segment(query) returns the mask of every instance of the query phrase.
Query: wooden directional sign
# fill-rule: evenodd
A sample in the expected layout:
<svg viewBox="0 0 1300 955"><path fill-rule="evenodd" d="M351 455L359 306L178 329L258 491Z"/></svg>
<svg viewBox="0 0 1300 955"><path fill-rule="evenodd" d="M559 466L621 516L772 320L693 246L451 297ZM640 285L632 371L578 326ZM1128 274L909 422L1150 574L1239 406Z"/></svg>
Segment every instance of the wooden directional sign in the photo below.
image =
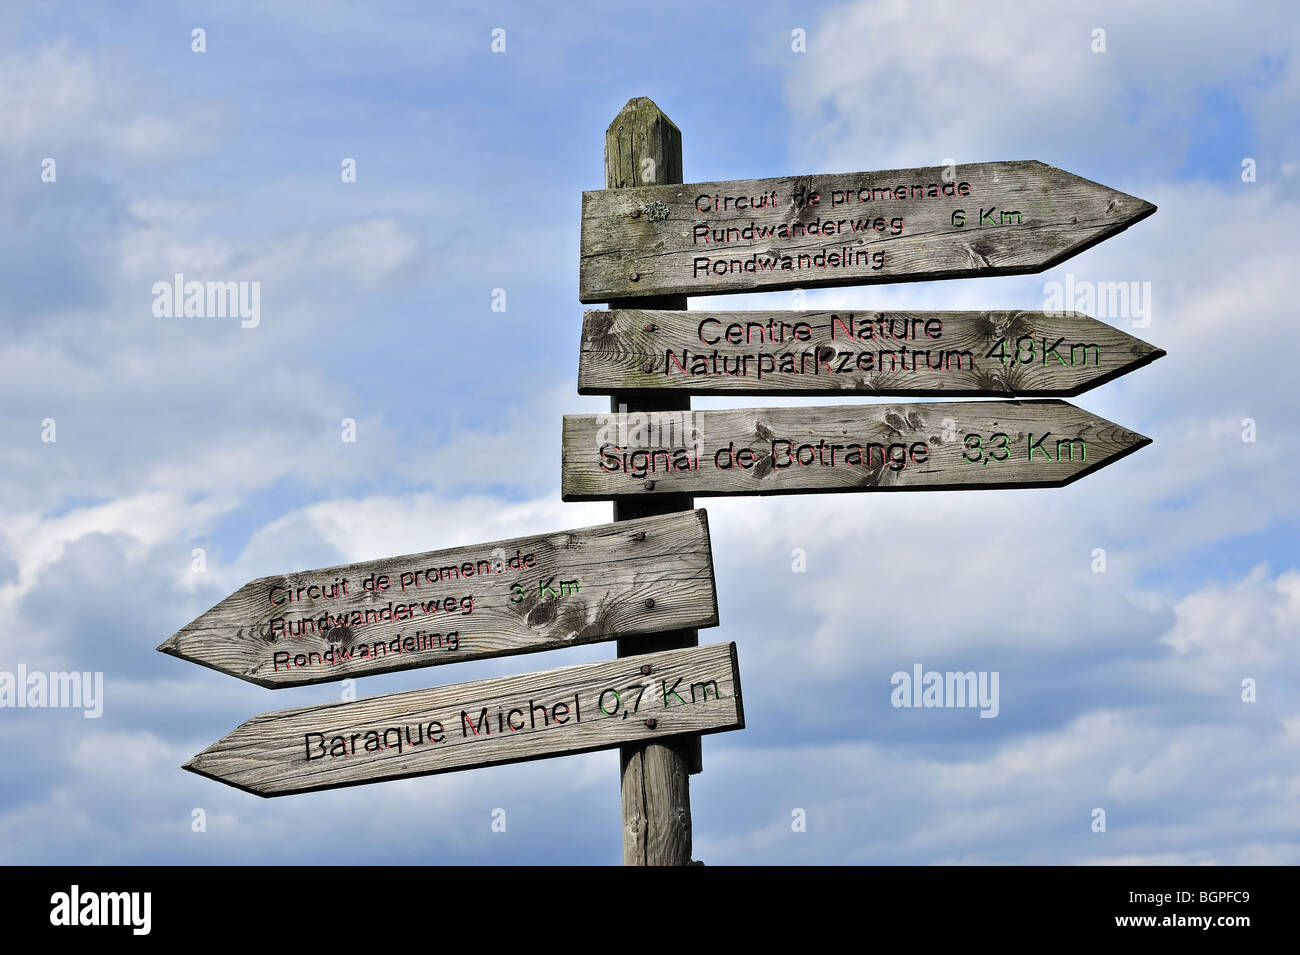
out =
<svg viewBox="0 0 1300 955"><path fill-rule="evenodd" d="M744 728L741 688L734 643L665 651L605 662L263 714L248 721L186 763L185 769L261 796L276 796L610 748L631 741L665 738L684 733L709 733Z"/></svg>
<svg viewBox="0 0 1300 955"><path fill-rule="evenodd" d="M684 311L617 309L585 312L577 390L583 395L670 390L709 395L827 395L834 394L980 396L1073 396L1162 357L1165 352L1083 314L1021 311Z"/></svg>
<svg viewBox="0 0 1300 955"><path fill-rule="evenodd" d="M267 687L296 686L403 669L549 649L673 630L717 626L718 616L706 511L702 509L539 536L372 561L253 580L175 634L157 649Z"/></svg>
<svg viewBox="0 0 1300 955"><path fill-rule="evenodd" d="M588 191L582 197L580 300L589 303L671 294L693 295L1028 273L1044 270L1127 228L1156 211L1154 205L1034 160L926 168Z"/></svg>
<svg viewBox="0 0 1300 955"><path fill-rule="evenodd" d="M941 490L1063 486L1150 443L1149 439L1059 400L1031 400L772 408L564 416L562 494L564 500L597 500L629 495L676 493L708 496L855 491Z"/></svg>

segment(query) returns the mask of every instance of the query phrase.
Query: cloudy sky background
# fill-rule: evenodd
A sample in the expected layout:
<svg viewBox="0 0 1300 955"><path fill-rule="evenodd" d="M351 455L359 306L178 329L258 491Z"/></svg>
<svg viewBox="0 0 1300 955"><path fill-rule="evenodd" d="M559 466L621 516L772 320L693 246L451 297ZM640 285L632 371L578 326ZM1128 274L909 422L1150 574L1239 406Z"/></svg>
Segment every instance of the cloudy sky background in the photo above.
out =
<svg viewBox="0 0 1300 955"><path fill-rule="evenodd" d="M1300 863L1300 561L1297 556L1295 365L1294 282L1300 202L1298 15L1288 3L1254 3L1246 17L1183 1L1143 4L792 3L612 5L259 3L23 4L0 9L0 327L0 669L104 670L104 717L59 710L0 710L0 861L15 863L615 862L621 857L617 753L603 753L265 801L180 771L189 757L256 712L338 699L337 684L271 692L154 652L159 642L251 577L605 522L610 506L559 502L560 416L606 409L606 399L576 396L579 193L602 185L603 130L630 96L651 96L683 130L687 181L1036 158L1158 204L1155 217L1040 276L807 292L806 308L1043 308L1045 281L1151 282L1151 325L1108 319L1169 352L1160 362L1074 400L1082 407L1154 438L1153 446L1063 490L708 500L723 625L702 639L738 642L748 728L704 740L705 773L691 780L696 857L710 863ZM153 317L151 286L175 274L262 283L262 324ZM890 674L912 667L1000 671L1001 711L892 709ZM362 679L360 696L613 657L607 645ZM789 292L692 300L692 307L790 308ZM357 159L358 183L340 182L342 158ZM207 53L190 52L192 28L207 30ZM42 158L57 159L57 183L40 181ZM357 443L340 441L342 418L357 420ZM1257 681L1258 703L1241 702L1242 679ZM506 29L507 53L490 52L494 27ZM507 832L491 832L492 809L507 810ZM57 421L57 443L40 441L44 418ZM491 311L492 289L507 290L507 312ZM191 571L193 548L206 549L207 573ZM1093 808L1107 810L1107 832L1091 831ZM791 572L793 549L807 552L807 573ZM698 398L698 408L763 402ZM1258 440L1242 442L1242 419L1255 419ZM207 832L190 831L195 807L207 813ZM806 810L807 832L791 831L793 809ZM1094 548L1106 549L1107 572L1092 572ZM807 53L791 51L794 29L806 30Z"/></svg>

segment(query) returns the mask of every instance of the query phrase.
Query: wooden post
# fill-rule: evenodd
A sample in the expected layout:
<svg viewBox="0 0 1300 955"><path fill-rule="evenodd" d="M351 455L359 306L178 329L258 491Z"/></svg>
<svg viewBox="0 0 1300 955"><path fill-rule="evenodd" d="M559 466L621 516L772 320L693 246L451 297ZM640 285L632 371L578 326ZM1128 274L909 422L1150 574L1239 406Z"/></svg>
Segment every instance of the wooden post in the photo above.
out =
<svg viewBox="0 0 1300 955"><path fill-rule="evenodd" d="M691 863L692 837L688 775L700 767L700 737L695 735L621 747L621 781L624 865L687 865ZM605 141L605 188L610 189L683 182L681 132L649 98L637 97L630 100L607 129ZM647 495L614 502L614 521L688 510L694 506L690 495ZM690 395L666 393L640 397L616 392L611 397L611 411L689 411ZM697 630L679 630L617 643L619 657L698 645ZM647 308L686 310L688 300L683 294L608 303L611 308Z"/></svg>

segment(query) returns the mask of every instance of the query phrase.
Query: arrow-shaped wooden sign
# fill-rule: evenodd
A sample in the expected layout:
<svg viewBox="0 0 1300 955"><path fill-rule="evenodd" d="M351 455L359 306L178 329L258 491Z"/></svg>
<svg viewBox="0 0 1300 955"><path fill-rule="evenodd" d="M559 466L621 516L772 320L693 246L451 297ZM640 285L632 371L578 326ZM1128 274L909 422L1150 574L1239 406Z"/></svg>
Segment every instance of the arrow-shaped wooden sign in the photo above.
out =
<svg viewBox="0 0 1300 955"><path fill-rule="evenodd" d="M249 720L186 763L186 769L260 796L277 796L609 748L632 741L663 738L686 733L711 733L745 727L734 643L665 651L611 661L263 714Z"/></svg>
<svg viewBox="0 0 1300 955"><path fill-rule="evenodd" d="M956 402L574 415L564 417L562 476L562 496L565 501L610 499L627 495L676 494L711 496L858 491L947 490L1064 486L1150 443L1150 439L1058 400Z"/></svg>
<svg viewBox="0 0 1300 955"><path fill-rule="evenodd" d="M671 294L693 295L1028 273L1044 270L1131 226L1156 211L1152 204L1034 160L898 170L629 188L583 192L579 300L589 303Z"/></svg>
<svg viewBox="0 0 1300 955"><path fill-rule="evenodd" d="M716 627L718 615L706 511L702 509L538 536L344 565L253 580L176 633L157 649L267 687L297 686L404 669L550 649L684 628Z"/></svg>
<svg viewBox="0 0 1300 955"><path fill-rule="evenodd" d="M585 312L579 370L579 394L605 394L670 390L705 395L815 395L862 394L888 396L1073 396L1149 363L1166 353L1084 314L1023 311L685 311L617 309Z"/></svg>

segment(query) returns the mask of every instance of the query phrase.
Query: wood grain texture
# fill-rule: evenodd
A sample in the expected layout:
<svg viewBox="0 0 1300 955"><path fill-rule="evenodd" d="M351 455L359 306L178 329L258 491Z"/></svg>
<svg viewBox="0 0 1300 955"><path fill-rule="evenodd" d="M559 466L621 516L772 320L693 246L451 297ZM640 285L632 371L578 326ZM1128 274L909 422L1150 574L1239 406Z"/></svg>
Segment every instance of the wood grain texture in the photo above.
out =
<svg viewBox="0 0 1300 955"><path fill-rule="evenodd" d="M610 748L634 740L665 738L684 733L709 733L744 728L744 718L735 645L730 643L674 650L630 658L262 714L247 721L186 763L185 769L260 796L278 796Z"/></svg>
<svg viewBox="0 0 1300 955"><path fill-rule="evenodd" d="M642 415L564 416L562 495L565 500L599 500L624 495L675 493L714 496L802 493L1055 487L1070 483L1150 443L1150 439L1057 399L1021 401L885 403L846 406L717 410ZM641 475L621 470L622 452L618 452L619 471L602 470L602 462L609 462L609 443L628 450L628 464L636 467L630 448L640 451L646 465L656 451L681 452L675 461L698 461L698 468L666 470L664 453L653 459L659 470ZM734 446L732 461L750 465L724 467ZM742 448L751 448L752 458L740 455Z"/></svg>
<svg viewBox="0 0 1300 955"><path fill-rule="evenodd" d="M1156 211L1152 204L1035 160L958 165L953 186L968 185L967 196L858 199L859 191L945 184L945 167L585 191L582 202L580 301L591 303L669 294L695 295L1028 273L1044 270L1129 227ZM789 257L833 252L842 257L847 248L851 265L809 262L803 267L746 270L698 274L696 258L724 261ZM724 208L726 197L773 197L761 208ZM703 241L696 228L718 230L729 242ZM785 226L791 236L763 235L762 228ZM731 239L727 229L745 229L754 223L756 230ZM966 225L953 225L953 213L960 209L966 212ZM835 193L852 193L852 199L832 206ZM864 231L853 231L852 221L872 219ZM824 197L815 205L802 198L814 193ZM904 220L898 234L893 234L893 217ZM830 235L820 234L827 219L834 223ZM876 217L886 218L885 231L875 228ZM815 224L819 234L807 235L808 224ZM879 266L872 257L877 251L885 254Z"/></svg>
<svg viewBox="0 0 1300 955"><path fill-rule="evenodd" d="M659 309L605 309L585 312L577 383L579 394L684 393L703 395L838 395L988 397L1074 396L1152 362L1166 353L1131 335L1080 313L1051 314L1033 311L674 311Z"/></svg>
<svg viewBox="0 0 1300 955"><path fill-rule="evenodd" d="M686 865L691 861L692 837L688 775L702 771L702 737L694 735L665 741L623 746L620 753L622 826L624 865ZM636 96L628 101L606 130L604 164L606 189L616 190L656 183L682 183L682 132L651 99ZM615 522L691 509L695 504L689 495L666 495L656 499L624 499L614 501L613 515ZM687 628L659 633L641 641L618 641L617 652L620 659L644 652L698 646L698 630ZM689 394L665 393L642 396L614 392L611 397L611 411L665 411L690 409ZM686 310L686 297L669 295L641 300L654 308Z"/></svg>
<svg viewBox="0 0 1300 955"><path fill-rule="evenodd" d="M255 579L177 632L157 649L267 687L295 686L405 669L528 652L614 639L632 640L667 628L716 626L718 617L706 511L698 510L562 532ZM390 604L414 605L414 617L309 628L300 636L276 629L272 621L373 614ZM349 595L273 606L271 599L310 585L329 585L343 577L349 581ZM442 569L485 561L500 570L456 578L442 574ZM376 596L361 589L370 575L388 575L392 588ZM403 591L401 573L437 569ZM508 565L520 555L534 555L533 566L516 569ZM442 633L441 641L421 640L416 633ZM423 607L436 599L442 607L429 615ZM465 613L464 598L472 598L472 611ZM446 635L458 633L454 650ZM293 665L300 655L308 665Z"/></svg>

